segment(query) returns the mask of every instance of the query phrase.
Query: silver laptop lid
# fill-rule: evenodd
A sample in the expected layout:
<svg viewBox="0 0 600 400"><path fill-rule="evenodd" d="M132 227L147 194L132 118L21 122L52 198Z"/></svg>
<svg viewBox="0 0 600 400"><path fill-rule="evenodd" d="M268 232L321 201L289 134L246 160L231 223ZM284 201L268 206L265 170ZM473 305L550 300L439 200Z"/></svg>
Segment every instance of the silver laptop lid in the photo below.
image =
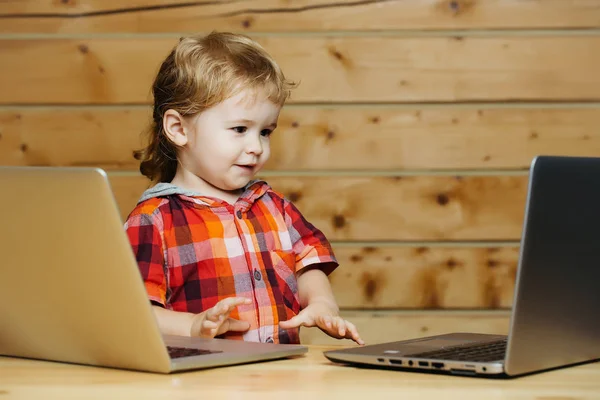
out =
<svg viewBox="0 0 600 400"><path fill-rule="evenodd" d="M600 158L588 158L541 156L533 160L530 172L529 191L521 243L521 250L505 366L506 372L511 376L600 358Z"/></svg>
<svg viewBox="0 0 600 400"><path fill-rule="evenodd" d="M107 179L102 170L90 168L54 168L0 167L0 178L3 194L0 198L0 252L3 256L0 283L0 354L160 372L169 372L170 361L154 317L148 303L146 294Z"/></svg>

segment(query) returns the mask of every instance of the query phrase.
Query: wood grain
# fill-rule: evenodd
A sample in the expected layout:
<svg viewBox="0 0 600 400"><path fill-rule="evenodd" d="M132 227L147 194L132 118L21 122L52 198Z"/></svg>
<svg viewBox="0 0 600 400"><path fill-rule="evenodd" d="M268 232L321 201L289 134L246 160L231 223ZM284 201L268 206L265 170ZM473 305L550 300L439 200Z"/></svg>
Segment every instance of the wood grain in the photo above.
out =
<svg viewBox="0 0 600 400"><path fill-rule="evenodd" d="M6 0L0 3L0 32L39 33L90 33L121 32L144 33L223 30L247 32L289 32L354 30L369 31L386 29L394 30L422 29L427 30L450 29L515 29L580 28L599 27L600 8L596 0L558 0L530 1L508 0L308 0L256 0L207 2L203 1L187 2L172 0L130 0L124 3L119 0L54 1L46 0Z"/></svg>
<svg viewBox="0 0 600 400"><path fill-rule="evenodd" d="M443 37L391 37L387 36L305 37L270 36L257 38L281 65L288 77L301 83L292 96L292 102L306 103L315 102L444 102L467 101L595 101L600 99L600 36L590 35L569 36ZM160 62L177 40L141 36L137 38L44 39L0 40L0 104L95 104L148 103L150 99L150 86ZM40 60L52 60L40 68Z"/></svg>
<svg viewBox="0 0 600 400"><path fill-rule="evenodd" d="M488 312L484 311L472 312L402 312L392 311L388 312L360 311L342 311L341 316L355 324L362 338L368 344L373 344L417 338L433 335L457 332L470 332L496 334L507 334L509 329L510 312ZM305 344L324 345L336 345L345 344L349 346L351 342L341 342L326 335L317 329L303 328L300 332L301 342Z"/></svg>
<svg viewBox="0 0 600 400"><path fill-rule="evenodd" d="M504 108L444 106L437 107L355 106L300 106L289 105L282 111L277 130L271 139L272 155L264 170L282 171L389 170L446 170L502 168L526 170L535 154L594 156L600 154L600 107L528 107ZM112 108L85 107L63 108L18 108L0 109L0 160L3 165L98 166L111 170L136 170L138 165L131 152L142 146L140 137L150 116L149 107L124 107Z"/></svg>
<svg viewBox="0 0 600 400"><path fill-rule="evenodd" d="M338 303L342 308L403 309L485 309L510 308L512 304L519 251L519 247L489 247L413 246L362 246L334 244L334 250L341 266L329 276Z"/></svg>
<svg viewBox="0 0 600 400"><path fill-rule="evenodd" d="M528 176L499 175L483 176L452 176L418 175L414 176L381 177L373 176L269 176L268 182L296 204L306 218L322 230L329 239L342 241L453 240L519 240L521 232ZM144 189L148 187L148 180L140 176L111 175L110 180L123 218L132 210Z"/></svg>

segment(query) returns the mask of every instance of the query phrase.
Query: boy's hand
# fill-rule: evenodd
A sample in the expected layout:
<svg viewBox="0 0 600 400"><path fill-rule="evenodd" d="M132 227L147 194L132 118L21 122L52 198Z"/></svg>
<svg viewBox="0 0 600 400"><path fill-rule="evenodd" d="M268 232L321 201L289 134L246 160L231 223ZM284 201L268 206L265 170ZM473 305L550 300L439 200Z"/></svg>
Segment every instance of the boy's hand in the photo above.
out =
<svg viewBox="0 0 600 400"><path fill-rule="evenodd" d="M247 322L229 318L229 315L235 307L245 304L251 304L251 300L247 298L237 297L230 297L220 301L213 307L201 313L194 316L192 323L190 332L191 336L197 336L207 338L213 338L229 331L234 331L243 332L248 330L251 325Z"/></svg>
<svg viewBox="0 0 600 400"><path fill-rule="evenodd" d="M364 341L360 337L354 324L341 318L338 314L336 310L324 302L314 302L305 307L299 314L288 320L280 322L280 327L284 329L296 328L300 326L311 327L317 326L324 332L330 336L339 339L345 338L353 340L360 345L364 345Z"/></svg>

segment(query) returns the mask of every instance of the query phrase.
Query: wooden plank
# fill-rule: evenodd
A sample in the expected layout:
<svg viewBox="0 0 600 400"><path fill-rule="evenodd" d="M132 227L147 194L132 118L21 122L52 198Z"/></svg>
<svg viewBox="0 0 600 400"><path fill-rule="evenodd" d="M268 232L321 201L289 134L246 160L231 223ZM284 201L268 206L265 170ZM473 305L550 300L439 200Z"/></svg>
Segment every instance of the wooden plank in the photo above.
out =
<svg viewBox="0 0 600 400"><path fill-rule="evenodd" d="M292 96L292 102L443 102L466 101L575 101L592 101L600 99L600 35L578 35L574 36L441 37L391 37L387 36L307 37L272 36L257 38L279 62L289 78L302 82ZM150 86L159 63L175 43L175 39L145 37L141 38L38 39L0 40L0 104L90 104L147 103L150 99ZM52 60L40 68L40 60Z"/></svg>
<svg viewBox="0 0 600 400"><path fill-rule="evenodd" d="M507 334L509 329L510 315L509 311L499 312L451 312L447 311L427 312L401 312L396 311L384 312L362 311L342 311L341 315L356 325L362 338L368 344L373 344L417 338L433 335L456 332L468 332L498 334ZM351 347L351 342L334 339L326 335L317 328L301 328L300 335L302 344L312 344L335 345L346 344Z"/></svg>
<svg viewBox="0 0 600 400"><path fill-rule="evenodd" d="M6 0L0 3L0 32L39 33L172 32L221 30L251 32L288 32L354 30L372 31L377 30L439 29L568 28L580 28L599 27L600 7L596 0L557 0L531 1L509 0L379 0L369 1L347 0L336 1L328 0L261 0L210 2L185 2L173 0L130 0L124 3L119 0L56 1L44 0Z"/></svg>
<svg viewBox="0 0 600 400"><path fill-rule="evenodd" d="M403 107L385 106L377 107L359 106L345 107L323 106L299 107L291 105L284 108L279 121L279 126L271 141L272 157L265 170L285 171L418 169L423 170L509 168L526 169L536 154L594 156L600 153L600 107L554 107L504 108L474 107ZM5 165L91 165L111 169L137 169L138 165L131 152L141 146L140 135L150 117L149 108L134 107L116 108L20 108L0 109L0 162ZM361 157L347 157L358 153Z"/></svg>
<svg viewBox="0 0 600 400"><path fill-rule="evenodd" d="M544 154L597 156L600 152L600 108L491 108L471 106L467 108L459 107L413 107L409 108L387 107L333 107L289 108L282 113L278 130L272 140L272 158L267 168L278 170L345 170L413 169L428 170L509 168L526 169L535 155Z"/></svg>
<svg viewBox="0 0 600 400"><path fill-rule="evenodd" d="M527 176L451 176L420 175L414 176L379 177L375 176L271 176L267 179L272 186L294 202L307 218L324 232L330 240L380 241L412 240L516 240L520 238L526 194ZM148 184L148 180L140 176L111 175L111 181L123 218L129 213Z"/></svg>
<svg viewBox="0 0 600 400"><path fill-rule="evenodd" d="M20 108L18 109L0 110L0 164L7 165L75 166L96 166L108 169L135 169L139 166L131 153L142 146L141 136L146 122L150 117L150 110L138 108L108 109L53 109Z"/></svg>
<svg viewBox="0 0 600 400"><path fill-rule="evenodd" d="M375 246L361 247L353 245L334 244L334 250L340 264L330 277L335 296L341 308L359 309L363 308L382 309L386 308L419 309L441 309L480 308L485 309L510 308L512 304L519 251L519 247L479 247L423 246Z"/></svg>

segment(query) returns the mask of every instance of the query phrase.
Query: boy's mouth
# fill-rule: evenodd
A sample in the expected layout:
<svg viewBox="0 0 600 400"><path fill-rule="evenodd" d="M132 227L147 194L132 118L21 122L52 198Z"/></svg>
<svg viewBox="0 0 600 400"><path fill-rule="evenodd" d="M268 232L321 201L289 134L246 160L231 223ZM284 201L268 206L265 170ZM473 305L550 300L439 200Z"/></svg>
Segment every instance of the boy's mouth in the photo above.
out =
<svg viewBox="0 0 600 400"><path fill-rule="evenodd" d="M236 166L237 166L248 171L253 171L256 165L254 164L244 165L240 164L236 164Z"/></svg>

